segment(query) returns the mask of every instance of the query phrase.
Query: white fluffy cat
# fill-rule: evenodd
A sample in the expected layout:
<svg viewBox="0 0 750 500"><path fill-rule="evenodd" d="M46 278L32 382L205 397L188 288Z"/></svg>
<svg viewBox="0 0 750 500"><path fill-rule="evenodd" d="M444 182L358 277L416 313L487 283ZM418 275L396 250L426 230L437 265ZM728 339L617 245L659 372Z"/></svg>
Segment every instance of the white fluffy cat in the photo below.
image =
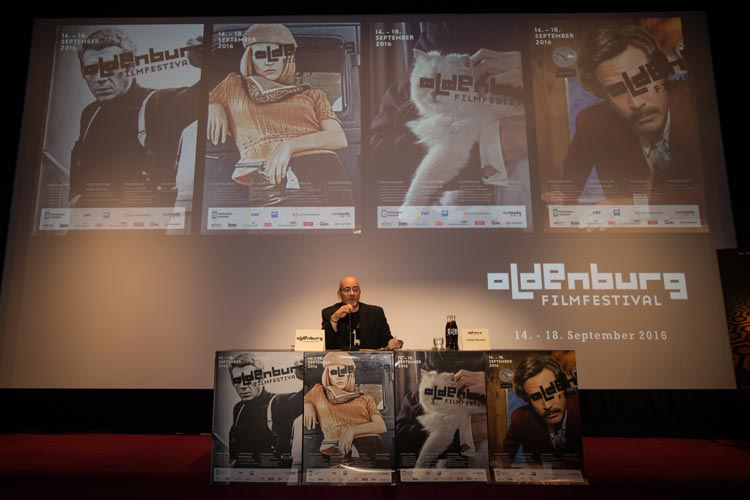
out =
<svg viewBox="0 0 750 500"><path fill-rule="evenodd" d="M415 61L410 80L411 99L420 114L419 118L407 124L428 151L418 167L404 200L403 206L430 205L441 186L456 177L468 162L473 144L479 142L482 167L493 167L491 179L485 178L485 183L500 186L508 186L508 176L500 142L499 119L524 114L524 105L520 100L504 96L487 95L484 101L473 102L462 97L473 98L478 96L472 85L469 91L449 91L449 95L439 95L435 89L421 87L420 82L424 78L435 80L438 72L443 80L450 80L454 76L473 76L470 56L463 54L448 54L444 56L437 51L425 52L415 49ZM520 74L520 53L502 53L519 68L513 68ZM444 196L440 205L456 204Z"/></svg>
<svg viewBox="0 0 750 500"><path fill-rule="evenodd" d="M426 394L427 390L451 388L457 389L454 373L441 373L434 371L421 370L421 378L419 388L419 401L425 414L416 417L429 435L423 445L416 463L415 468L430 468L433 461L449 447L453 440L455 432L458 429L463 456L471 457L476 454L471 424L471 415L486 412L486 404L470 405L463 402L455 395L451 398L442 397Z"/></svg>

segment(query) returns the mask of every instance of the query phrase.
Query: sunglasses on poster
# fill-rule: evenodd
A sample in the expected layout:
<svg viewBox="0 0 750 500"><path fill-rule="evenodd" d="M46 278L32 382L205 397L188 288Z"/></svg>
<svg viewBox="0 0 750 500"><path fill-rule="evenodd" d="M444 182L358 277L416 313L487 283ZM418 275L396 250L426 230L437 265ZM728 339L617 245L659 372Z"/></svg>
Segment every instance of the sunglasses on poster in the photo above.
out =
<svg viewBox="0 0 750 500"><path fill-rule="evenodd" d="M452 399L457 397L466 401L473 401L481 403L486 403L486 397L480 393L472 393L468 388L460 391L455 387L450 387L448 386L439 388L436 385L431 388L427 386L424 390L424 394L427 396L432 396L433 401L438 401L444 399L442 398Z"/></svg>
<svg viewBox="0 0 750 500"><path fill-rule="evenodd" d="M685 70L685 65L683 60L679 59L671 63L671 67L664 67L664 66L653 62L646 65L642 65L638 67L638 71L631 76L624 72L621 75L623 80L607 87L607 93L612 97L616 97L628 92L631 96L636 97L647 92L649 84L665 80L674 72L673 67L677 65L680 70ZM658 92L661 91L661 87L657 86L654 91Z"/></svg>
<svg viewBox="0 0 750 500"><path fill-rule="evenodd" d="M419 79L419 88L434 90L434 95L438 96L440 95L445 96L450 95L450 91L467 92L483 90L492 95L502 95L507 96L512 101L506 104L519 105L522 103L523 95L522 89L505 84L496 84L495 78L491 78L488 83L481 85L475 84L474 78L470 75L452 75L450 79L446 79L438 72L434 78L424 77Z"/></svg>
<svg viewBox="0 0 750 500"><path fill-rule="evenodd" d="M265 51L262 50L254 51L254 57L259 60L266 59L271 62L276 62L279 58L288 56L294 54L295 50L294 44L285 44L273 50L267 45Z"/></svg>
<svg viewBox="0 0 750 500"><path fill-rule="evenodd" d="M567 388L577 386L577 371L572 369L572 375L569 379L562 381L557 380L550 382L550 384L547 388L539 387L539 391L529 394L529 400L533 402L544 398L545 401L549 401L553 399L555 394L559 392L565 392Z"/></svg>
<svg viewBox="0 0 750 500"><path fill-rule="evenodd" d="M345 377L355 372L355 367L350 365L345 365L347 366L342 366L338 368L330 368L328 373L332 376L341 377Z"/></svg>
<svg viewBox="0 0 750 500"><path fill-rule="evenodd" d="M247 374L243 373L240 377L232 377L232 383L235 385L243 385L243 386L260 383L262 378L262 370L255 370L255 375L251 374Z"/></svg>

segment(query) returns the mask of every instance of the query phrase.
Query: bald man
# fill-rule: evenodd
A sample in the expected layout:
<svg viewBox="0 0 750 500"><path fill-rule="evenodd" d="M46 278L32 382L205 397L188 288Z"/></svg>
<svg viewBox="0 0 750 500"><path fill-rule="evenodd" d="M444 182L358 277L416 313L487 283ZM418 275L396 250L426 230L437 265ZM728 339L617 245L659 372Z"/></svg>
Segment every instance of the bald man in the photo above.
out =
<svg viewBox="0 0 750 500"><path fill-rule="evenodd" d="M346 276L340 280L337 294L341 301L322 310L322 327L325 331L326 349L347 349L350 345L364 349L378 349L385 348L392 350L400 348L402 342L392 337L386 317L382 308L360 302L361 289L357 279L351 276Z"/></svg>

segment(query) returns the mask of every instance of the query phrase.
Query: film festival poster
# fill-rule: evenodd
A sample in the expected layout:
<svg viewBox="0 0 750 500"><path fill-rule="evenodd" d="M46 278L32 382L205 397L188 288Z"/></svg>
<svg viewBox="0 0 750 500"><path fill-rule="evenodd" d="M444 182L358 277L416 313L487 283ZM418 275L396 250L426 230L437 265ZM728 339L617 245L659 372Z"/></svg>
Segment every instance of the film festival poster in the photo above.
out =
<svg viewBox="0 0 750 500"><path fill-rule="evenodd" d="M377 228L432 228L517 229L531 232L532 224L526 113L531 94L525 81L527 59L522 26L511 16L483 16L476 19L445 22L399 22L370 24L371 87L369 148L366 163L372 178L376 180ZM481 68L503 68L495 73Z"/></svg>
<svg viewBox="0 0 750 500"><path fill-rule="evenodd" d="M333 351L326 353L305 353L303 468L303 484L392 484L394 476L394 424L395 420L393 354L389 352L355 352Z"/></svg>
<svg viewBox="0 0 750 500"><path fill-rule="evenodd" d="M212 437L212 483L237 483L258 482L290 484L298 484L302 461L303 417L303 354L294 352L281 352L221 351L216 353Z"/></svg>
<svg viewBox="0 0 750 500"><path fill-rule="evenodd" d="M545 207L545 232L577 232L593 228L617 232L707 232L707 223L701 150L694 91L691 87L682 19L678 17L652 18L614 15L610 17L545 17L533 21L528 32L531 55L541 199ZM618 50L612 41L623 39L631 43L624 51L608 59L596 54L613 54Z"/></svg>
<svg viewBox="0 0 750 500"><path fill-rule="evenodd" d="M189 232L192 209L197 122L199 113L199 85L203 63L202 37L203 24L145 25L92 25L58 26L40 162L36 203L36 234L64 235L70 230L160 230L170 235Z"/></svg>
<svg viewBox="0 0 750 500"><path fill-rule="evenodd" d="M397 415L396 424L397 466L401 482L488 482L488 451L487 402L485 380L485 361L483 352L429 351L398 351L395 355Z"/></svg>
<svg viewBox="0 0 750 500"><path fill-rule="evenodd" d="M492 351L486 353L490 466L494 483L583 484L587 483L583 477L583 451L575 351Z"/></svg>
<svg viewBox="0 0 750 500"><path fill-rule="evenodd" d="M203 195L204 235L242 231L246 233L359 232L360 180L360 90L358 56L360 27L357 22L318 24L238 23L213 25L208 78L209 96Z"/></svg>

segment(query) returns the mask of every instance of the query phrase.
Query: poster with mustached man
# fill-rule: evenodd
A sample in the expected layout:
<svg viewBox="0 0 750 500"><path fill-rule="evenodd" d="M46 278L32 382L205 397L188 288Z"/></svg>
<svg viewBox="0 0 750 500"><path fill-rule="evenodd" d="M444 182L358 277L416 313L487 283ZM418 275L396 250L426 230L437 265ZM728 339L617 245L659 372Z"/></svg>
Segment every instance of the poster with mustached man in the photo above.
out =
<svg viewBox="0 0 750 500"><path fill-rule="evenodd" d="M575 351L493 351L486 353L490 467L493 481L501 483L584 484L582 436Z"/></svg>
<svg viewBox="0 0 750 500"><path fill-rule="evenodd" d="M701 68L688 67L690 47L685 43L683 18L677 17L642 17L638 15L613 14L606 17L548 16L536 18L529 27L528 40L530 44L541 200L545 206L545 232L579 232L600 231L633 233L644 232L708 232L703 172L702 149L696 101L701 99L700 88L690 77L701 73Z"/></svg>
<svg viewBox="0 0 750 500"><path fill-rule="evenodd" d="M303 353L281 352L220 351L216 353L212 437L212 482L218 483L247 482L269 482L298 484L302 459Z"/></svg>

